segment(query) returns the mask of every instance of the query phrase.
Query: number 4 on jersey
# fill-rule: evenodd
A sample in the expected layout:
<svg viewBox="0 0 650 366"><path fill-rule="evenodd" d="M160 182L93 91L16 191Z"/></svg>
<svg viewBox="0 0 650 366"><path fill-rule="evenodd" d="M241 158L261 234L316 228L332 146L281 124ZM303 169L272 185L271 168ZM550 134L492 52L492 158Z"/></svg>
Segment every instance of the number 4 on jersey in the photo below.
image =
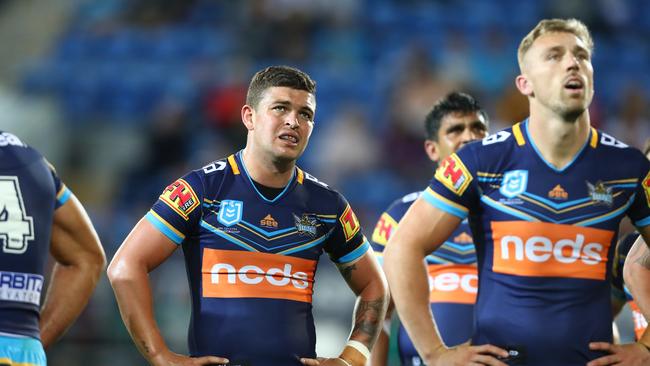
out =
<svg viewBox="0 0 650 366"><path fill-rule="evenodd" d="M0 240L3 244L2 249L5 253L20 254L25 252L27 248L27 242L34 239L33 220L32 216L27 216L24 205L19 183L17 177L13 176L0 176Z"/></svg>

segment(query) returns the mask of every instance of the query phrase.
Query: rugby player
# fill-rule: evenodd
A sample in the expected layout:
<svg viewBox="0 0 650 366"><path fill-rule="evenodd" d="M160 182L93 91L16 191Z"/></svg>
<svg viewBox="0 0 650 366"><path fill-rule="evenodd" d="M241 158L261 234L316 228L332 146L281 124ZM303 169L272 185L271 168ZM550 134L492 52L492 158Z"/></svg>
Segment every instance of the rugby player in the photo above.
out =
<svg viewBox="0 0 650 366"><path fill-rule="evenodd" d="M249 86L246 103L241 110L242 120L248 131L245 149L186 174L165 188L153 207L127 237L109 266L108 272L124 322L140 352L153 365L201 365L227 362L231 365L273 366L304 365L364 365L381 327L388 301L387 286L382 272L350 206L342 195L295 165L306 147L314 125L315 102L315 84L306 73L290 67L272 66L256 73ZM355 321L346 345L338 357L316 359L315 334L311 303L317 262L323 251L329 255L358 299L354 314ZM172 352L165 343L154 319L148 274L180 247L183 251L192 299L192 311L188 335L190 357Z"/></svg>
<svg viewBox="0 0 650 366"><path fill-rule="evenodd" d="M574 366L610 364L648 364L650 352L639 343L606 348L612 341L610 285L613 250L620 219L627 214L645 239L650 239L650 189L647 185L650 163L641 152L590 126L588 107L594 94L592 63L593 42L586 26L577 19L542 20L522 41L518 50L520 73L516 78L516 86L529 100L530 117L477 143L471 143L440 164L430 185L408 211L387 245L384 265L397 310L420 355L427 365L487 365ZM476 246L479 278L473 337L470 343L451 348L445 346L437 333L429 308L424 257L443 243L463 219L468 217Z"/></svg>

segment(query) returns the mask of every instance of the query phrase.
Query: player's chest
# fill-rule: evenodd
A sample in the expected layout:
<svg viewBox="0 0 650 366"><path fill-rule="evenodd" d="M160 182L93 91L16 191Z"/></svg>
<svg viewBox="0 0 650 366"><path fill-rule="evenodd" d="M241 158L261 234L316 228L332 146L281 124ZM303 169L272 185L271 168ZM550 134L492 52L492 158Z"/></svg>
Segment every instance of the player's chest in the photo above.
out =
<svg viewBox="0 0 650 366"><path fill-rule="evenodd" d="M498 220L518 219L584 226L602 225L616 227L618 222L632 202L637 184L637 179L596 164L592 164L584 169L579 170L575 169L568 172L550 172L546 167L519 165L514 164L508 168L493 172L478 172L478 178L482 193L480 200L483 210Z"/></svg>
<svg viewBox="0 0 650 366"><path fill-rule="evenodd" d="M276 254L289 254L305 251L308 257L320 255L323 246L328 237L336 219L336 215L329 215L325 212L319 212L317 208L310 206L290 195L279 201L269 203L249 194L236 192L228 194L224 194L204 202L203 213L198 233L201 247L224 249L233 249Z"/></svg>

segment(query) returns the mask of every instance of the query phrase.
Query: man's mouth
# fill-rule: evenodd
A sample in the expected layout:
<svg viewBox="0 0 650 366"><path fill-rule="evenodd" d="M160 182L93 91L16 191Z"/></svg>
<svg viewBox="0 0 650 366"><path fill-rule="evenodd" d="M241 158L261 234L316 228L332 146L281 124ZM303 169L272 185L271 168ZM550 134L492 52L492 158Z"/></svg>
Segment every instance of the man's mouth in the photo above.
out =
<svg viewBox="0 0 650 366"><path fill-rule="evenodd" d="M584 84L582 80L581 79L576 77L577 78L571 78L566 81L564 85L565 89L576 90L581 90L584 88Z"/></svg>
<svg viewBox="0 0 650 366"><path fill-rule="evenodd" d="M297 136L287 134L283 134L278 137L282 140L287 141L294 144L297 144L299 140Z"/></svg>

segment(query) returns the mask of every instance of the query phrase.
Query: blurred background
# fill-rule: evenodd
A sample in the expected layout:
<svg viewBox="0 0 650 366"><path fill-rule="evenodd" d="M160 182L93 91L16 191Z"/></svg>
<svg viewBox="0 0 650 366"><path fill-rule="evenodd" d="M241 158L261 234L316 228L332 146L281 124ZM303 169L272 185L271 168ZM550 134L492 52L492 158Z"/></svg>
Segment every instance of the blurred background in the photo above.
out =
<svg viewBox="0 0 650 366"><path fill-rule="evenodd" d="M650 7L645 0L311 0L61 0L44 2L32 0L0 0L0 129L13 132L45 154L90 213L110 259L133 225L143 216L165 186L182 174L244 147L246 132L239 119L249 80L255 71L272 64L289 64L305 70L318 82L316 124L310 145L300 163L301 167L343 193L350 201L369 236L380 213L393 199L426 186L434 168L423 153L423 117L437 99L456 88L474 94L489 113L492 131L511 125L527 116L527 102L514 88L517 44L540 19L550 17L577 17L588 25L597 43L594 59L596 96L591 108L592 124L639 148L650 134ZM60 342L48 352L50 365L144 365L122 323L108 281L103 278L86 311ZM353 296L326 258L318 270L314 311L317 321L319 355L335 355L345 342L350 325ZM171 349L185 353L189 306L186 274L179 252L153 273L156 316ZM623 339L629 339L627 318L622 322Z"/></svg>

